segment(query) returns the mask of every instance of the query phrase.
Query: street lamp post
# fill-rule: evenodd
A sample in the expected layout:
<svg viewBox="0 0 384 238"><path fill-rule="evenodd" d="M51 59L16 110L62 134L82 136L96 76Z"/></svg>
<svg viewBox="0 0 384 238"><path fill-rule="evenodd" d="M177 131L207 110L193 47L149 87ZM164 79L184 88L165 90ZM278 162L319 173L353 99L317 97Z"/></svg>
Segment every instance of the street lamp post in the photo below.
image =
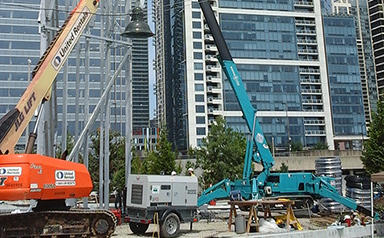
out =
<svg viewBox="0 0 384 238"><path fill-rule="evenodd" d="M127 70L126 87L126 98L127 102L126 107L126 145L125 149L126 155L125 169L126 173L126 185L127 183L127 178L130 173L131 163L131 149L132 127L132 63L131 59L132 51L132 44L131 47L127 49L127 52L115 73L108 83L98 103L81 134L67 160L73 160L79 149L84 137L91 127L100 111L102 115L102 108L101 104L108 102L109 94L115 80L122 69L127 59L129 59ZM132 12L132 21L127 26L125 30L121 35L124 37L133 38L147 38L154 35L150 30L148 25L142 23L144 14L142 12L141 8L136 7ZM104 207L108 209L109 198L109 194L104 194L109 190L105 187L109 185L109 172L108 168L102 166L108 166L108 163L100 161L100 177L99 186L100 203L104 202ZM100 131L101 136L104 131ZM102 152L100 150L100 156L102 156ZM102 148L102 144L100 144L100 149ZM109 141L107 137L105 140Z"/></svg>
<svg viewBox="0 0 384 238"><path fill-rule="evenodd" d="M30 84L31 78L31 63L32 63L31 59L28 58L27 62L28 64L28 73L27 77L28 81L28 85ZM29 124L27 124L26 130L26 134L27 136L25 137L29 137L28 136L30 132L29 131ZM26 147L27 149L28 142L28 138L26 141Z"/></svg>
<svg viewBox="0 0 384 238"><path fill-rule="evenodd" d="M364 147L363 142L364 144L364 126L365 128L364 121L361 125L361 134L362 138L361 143L361 149L363 152Z"/></svg>
<svg viewBox="0 0 384 238"><path fill-rule="evenodd" d="M132 144L132 60L130 57L126 73L126 116L125 137L126 135L125 144L125 188L127 188L128 182L128 177L131 172L131 168L132 154L131 150ZM127 26L125 30L121 35L121 36L129 38L148 38L154 35L151 31L147 23L144 22L144 13L140 7L136 7L132 9L131 16L131 22ZM125 189L123 198L126 198L126 191Z"/></svg>
<svg viewBox="0 0 384 238"><path fill-rule="evenodd" d="M286 123L287 130L288 142L288 152L290 156L292 146L291 145L290 129L289 127L290 127L289 119L288 114L288 107L287 102L284 103L285 107L286 119L287 120Z"/></svg>

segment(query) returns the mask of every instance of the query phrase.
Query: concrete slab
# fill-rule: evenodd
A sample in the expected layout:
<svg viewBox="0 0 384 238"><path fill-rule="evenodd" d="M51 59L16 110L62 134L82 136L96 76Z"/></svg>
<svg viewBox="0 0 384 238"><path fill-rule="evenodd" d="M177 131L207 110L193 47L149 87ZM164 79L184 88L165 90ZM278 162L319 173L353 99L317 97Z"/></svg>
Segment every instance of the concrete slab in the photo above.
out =
<svg viewBox="0 0 384 238"><path fill-rule="evenodd" d="M259 238L282 238L280 237L289 238L325 238L323 237L332 238L353 238L370 237L371 233L371 224L366 226L341 227L332 227L325 229L320 230L304 231L294 231L285 233L267 234L250 234L246 237ZM376 233L375 237L384 235L384 223L374 224Z"/></svg>

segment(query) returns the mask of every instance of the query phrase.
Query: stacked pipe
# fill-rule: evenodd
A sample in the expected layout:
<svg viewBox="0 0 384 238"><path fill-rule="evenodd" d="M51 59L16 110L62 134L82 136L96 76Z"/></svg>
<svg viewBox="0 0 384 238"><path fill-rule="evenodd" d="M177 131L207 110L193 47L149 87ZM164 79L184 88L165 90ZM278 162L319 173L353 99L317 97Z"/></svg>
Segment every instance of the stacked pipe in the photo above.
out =
<svg viewBox="0 0 384 238"><path fill-rule="evenodd" d="M370 179L366 177L349 175L345 177L346 185L346 196L355 200L359 205L364 207L368 209L370 209Z"/></svg>
<svg viewBox="0 0 384 238"><path fill-rule="evenodd" d="M319 176L323 176L332 177L336 180L331 184L336 188L340 195L341 193L342 195L342 170L341 161L339 157L321 157L315 161L316 175ZM339 212L343 210L344 206L339 203L334 201L334 200L327 198L322 198L320 202L328 211L335 212Z"/></svg>

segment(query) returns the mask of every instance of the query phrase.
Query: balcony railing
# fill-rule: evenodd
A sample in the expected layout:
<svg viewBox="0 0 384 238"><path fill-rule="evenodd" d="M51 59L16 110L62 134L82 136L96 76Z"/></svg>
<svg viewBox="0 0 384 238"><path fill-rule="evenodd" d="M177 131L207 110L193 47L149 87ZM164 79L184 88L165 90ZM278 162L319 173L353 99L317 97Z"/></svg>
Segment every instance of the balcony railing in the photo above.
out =
<svg viewBox="0 0 384 238"><path fill-rule="evenodd" d="M296 1L295 0L294 5L305 6L313 6L313 2L311 1Z"/></svg>
<svg viewBox="0 0 384 238"><path fill-rule="evenodd" d="M304 93L314 93L321 94L322 92L322 90L320 89L301 89L301 92Z"/></svg>
<svg viewBox="0 0 384 238"><path fill-rule="evenodd" d="M321 83L320 79L310 79L302 78L301 81L303 83Z"/></svg>
<svg viewBox="0 0 384 238"><path fill-rule="evenodd" d="M300 73L320 73L320 70L318 69L312 69L300 68Z"/></svg>
<svg viewBox="0 0 384 238"><path fill-rule="evenodd" d="M311 125L324 125L325 123L325 121L323 120L304 120L304 124Z"/></svg>
<svg viewBox="0 0 384 238"><path fill-rule="evenodd" d="M306 136L313 135L326 135L326 132L323 130L306 130L305 133Z"/></svg>
<svg viewBox="0 0 384 238"><path fill-rule="evenodd" d="M302 100L303 104L319 104L323 103L322 99L304 99Z"/></svg>

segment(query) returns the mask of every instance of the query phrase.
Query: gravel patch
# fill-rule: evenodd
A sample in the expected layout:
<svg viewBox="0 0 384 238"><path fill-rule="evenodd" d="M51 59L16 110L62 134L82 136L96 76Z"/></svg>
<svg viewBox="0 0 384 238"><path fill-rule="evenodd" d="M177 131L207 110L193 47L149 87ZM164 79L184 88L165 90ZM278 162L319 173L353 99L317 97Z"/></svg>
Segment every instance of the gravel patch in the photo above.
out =
<svg viewBox="0 0 384 238"><path fill-rule="evenodd" d="M212 222L200 221L201 222L194 223L192 231L190 231L190 223L181 224L180 229L180 234L179 238L198 238L219 237L232 237L236 236L236 232L227 232L227 225L226 221L216 221ZM129 224L122 224L116 228L115 234L111 237L122 237L120 238L127 237L152 237L153 232L155 229L155 225L150 225L145 235L144 236L140 236L133 234L129 228Z"/></svg>

